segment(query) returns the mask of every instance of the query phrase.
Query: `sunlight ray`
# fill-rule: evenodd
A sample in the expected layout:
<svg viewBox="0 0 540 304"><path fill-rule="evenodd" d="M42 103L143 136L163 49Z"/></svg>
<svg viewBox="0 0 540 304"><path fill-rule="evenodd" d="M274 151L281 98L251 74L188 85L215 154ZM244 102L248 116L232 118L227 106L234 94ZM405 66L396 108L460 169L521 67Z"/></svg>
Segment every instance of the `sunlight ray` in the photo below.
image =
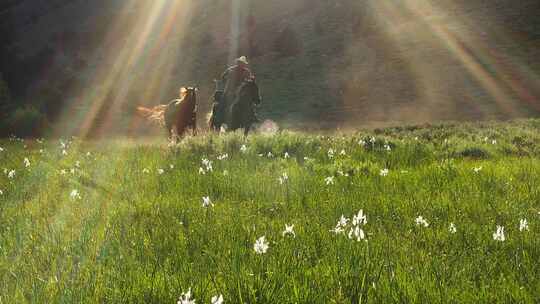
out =
<svg viewBox="0 0 540 304"><path fill-rule="evenodd" d="M98 65L89 83L74 105L65 111L65 120L72 126L68 132L72 132L78 129L77 133L84 137L93 132L105 133L116 127L115 120L125 104L136 79L142 75L148 79L148 86L141 97L143 100L159 91L169 79L175 62L180 55L176 53L180 47L180 43L176 43L173 47L168 46L172 37L177 41L183 37L191 2L183 0L165 1L144 3L136 8L131 5L126 5L126 9L136 9L134 14L126 14L118 20L104 40L108 48L103 59ZM80 119L74 119L72 114L82 107L88 108ZM121 35L127 24L131 27L127 35ZM61 128L58 133L67 132L66 128ZM95 121L99 116L101 121Z"/></svg>

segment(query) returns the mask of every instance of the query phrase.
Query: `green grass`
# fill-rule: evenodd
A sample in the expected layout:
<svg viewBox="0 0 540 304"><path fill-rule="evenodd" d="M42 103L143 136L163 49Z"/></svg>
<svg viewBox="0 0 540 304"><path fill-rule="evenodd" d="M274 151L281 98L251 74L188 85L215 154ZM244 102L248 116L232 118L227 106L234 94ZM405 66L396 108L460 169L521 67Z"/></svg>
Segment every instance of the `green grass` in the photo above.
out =
<svg viewBox="0 0 540 304"><path fill-rule="evenodd" d="M393 128L346 134L316 135L285 132L273 135L254 135L244 139L239 133L222 136L206 134L185 140L174 149L161 142L117 140L95 142L71 141L64 156L58 140L0 141L0 169L16 170L13 179L0 171L0 299L0 303L175 303L190 287L197 303L210 303L210 297L221 293L227 303L538 303L540 299L540 119L514 122ZM351 223L342 236L331 232L341 215L351 218L361 209L367 214L367 224L363 225L367 242L348 239ZM256 254L253 243L263 235L270 242L267 253ZM506 240L500 243L492 238L498 224L505 227ZM202 157L211 160L214 171L199 175ZM286 224L294 224L295 237L281 235ZM416 226L415 219L420 215L430 223L428 227ZM520 219L528 219L529 231L518 231ZM203 196L210 196L214 207L202 207ZM277 179L285 172L289 178L281 185ZM326 185L325 178L333 176L336 184ZM69 197L73 189L79 190L80 198ZM449 233L450 222L456 225L457 233ZM387 177L379 174L384 168L390 169ZM24 158L29 158L30 166L25 169ZM333 159L328 156L329 148L335 151ZM228 159L216 159L227 152ZM247 152L239 151L245 143Z"/></svg>

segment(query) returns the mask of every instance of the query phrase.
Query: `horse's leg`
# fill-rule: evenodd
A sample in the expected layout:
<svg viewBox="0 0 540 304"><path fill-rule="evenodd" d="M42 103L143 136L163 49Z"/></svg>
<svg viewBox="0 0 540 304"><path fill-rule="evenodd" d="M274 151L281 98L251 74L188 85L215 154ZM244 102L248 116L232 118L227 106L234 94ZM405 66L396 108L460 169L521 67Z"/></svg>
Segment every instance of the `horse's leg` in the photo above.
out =
<svg viewBox="0 0 540 304"><path fill-rule="evenodd" d="M240 116L238 103L234 103L231 107L231 121L230 128L232 131L236 131L239 128L241 128L241 123L239 122L241 118Z"/></svg>
<svg viewBox="0 0 540 304"><path fill-rule="evenodd" d="M222 118L221 117L223 116L222 112L223 112L222 108L222 104L216 103L214 103L210 117L208 122L210 130L217 132L220 130Z"/></svg>
<svg viewBox="0 0 540 304"><path fill-rule="evenodd" d="M172 141L173 137L173 128L172 124L171 124L167 122L165 124L165 130L167 138L170 141Z"/></svg>
<svg viewBox="0 0 540 304"><path fill-rule="evenodd" d="M208 120L208 126L211 131L215 131L214 122L214 117L213 112Z"/></svg>
<svg viewBox="0 0 540 304"><path fill-rule="evenodd" d="M181 139L183 138L186 130L188 126L188 124L184 123L178 123L177 126L178 138Z"/></svg>
<svg viewBox="0 0 540 304"><path fill-rule="evenodd" d="M179 138L178 129L178 125L176 124L172 126L171 131L171 142L174 144L176 144Z"/></svg>
<svg viewBox="0 0 540 304"><path fill-rule="evenodd" d="M197 127L196 118L196 114L194 113L192 117L192 119L191 126L193 130L193 134L194 136L197 135Z"/></svg>

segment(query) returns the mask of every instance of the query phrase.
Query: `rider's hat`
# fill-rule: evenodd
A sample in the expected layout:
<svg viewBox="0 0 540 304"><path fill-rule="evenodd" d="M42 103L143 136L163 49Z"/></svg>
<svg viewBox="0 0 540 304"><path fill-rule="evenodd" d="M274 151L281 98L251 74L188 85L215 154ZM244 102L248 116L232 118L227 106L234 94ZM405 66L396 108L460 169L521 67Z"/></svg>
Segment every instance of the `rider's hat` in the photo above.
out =
<svg viewBox="0 0 540 304"><path fill-rule="evenodd" d="M236 62L243 63L247 65L249 64L247 60L246 56L242 56L238 58L237 57Z"/></svg>

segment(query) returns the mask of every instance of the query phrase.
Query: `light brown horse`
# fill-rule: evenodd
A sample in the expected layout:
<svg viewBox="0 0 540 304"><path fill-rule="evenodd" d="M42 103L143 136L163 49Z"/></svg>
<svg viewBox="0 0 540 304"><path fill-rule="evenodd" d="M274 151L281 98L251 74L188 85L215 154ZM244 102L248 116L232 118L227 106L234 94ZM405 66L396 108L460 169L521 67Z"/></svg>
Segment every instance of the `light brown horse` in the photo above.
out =
<svg viewBox="0 0 540 304"><path fill-rule="evenodd" d="M137 112L144 117L152 121L165 126L167 133L171 138L182 137L187 130L190 129L196 134L197 95L198 88L192 87L182 87L180 90L180 98L172 100L172 101L165 105L159 105L152 108L141 107L137 107Z"/></svg>

